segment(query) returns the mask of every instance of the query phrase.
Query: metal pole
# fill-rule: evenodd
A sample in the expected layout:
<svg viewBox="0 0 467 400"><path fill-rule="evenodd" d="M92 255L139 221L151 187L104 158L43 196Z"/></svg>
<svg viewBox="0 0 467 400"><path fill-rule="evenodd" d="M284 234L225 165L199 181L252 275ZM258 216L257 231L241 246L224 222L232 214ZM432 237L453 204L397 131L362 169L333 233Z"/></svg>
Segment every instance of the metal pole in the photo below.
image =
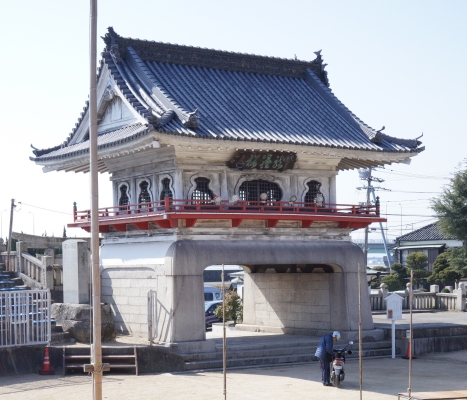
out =
<svg viewBox="0 0 467 400"><path fill-rule="evenodd" d="M379 224L385 250L388 261L389 269L391 265L391 261L387 244L385 235L383 230L383 226L381 222ZM374 188L372 188L372 194L373 200L376 204L376 197L374 192ZM386 212L386 220L387 218L387 210ZM386 206L387 208L387 204L386 202Z"/></svg>
<svg viewBox="0 0 467 400"><path fill-rule="evenodd" d="M409 303L410 315L410 328L409 343L410 347L409 358L409 379L408 396L411 397L412 383L412 362L413 340L413 324L412 313L413 291L413 270L412 268L410 275L410 284L409 299L410 305Z"/></svg>
<svg viewBox="0 0 467 400"><path fill-rule="evenodd" d="M365 241L364 248L364 268L366 269L368 265L368 239L369 227L368 225L365 229L365 238L364 243ZM372 172L371 168L368 168L369 173L367 179L367 191L366 202L366 206L369 207L370 201L370 192L372 188L371 185L372 180L371 176L371 172Z"/></svg>
<svg viewBox="0 0 467 400"><path fill-rule="evenodd" d="M10 256L12 239L12 235L13 217L13 211L15 206L14 202L16 201L13 199L11 199L10 219L9 232L9 237L8 241L7 254L6 267L7 271L10 271Z"/></svg>
<svg viewBox="0 0 467 400"><path fill-rule="evenodd" d="M222 304L223 310L223 390L224 400L227 398L226 381L226 336L225 315L225 294L224 273L224 264L222 264L222 290L223 300Z"/></svg>
<svg viewBox="0 0 467 400"><path fill-rule="evenodd" d="M363 373L362 364L362 353L363 349L362 342L362 321L361 298L361 270L360 263L358 263L358 298L359 298L358 302L359 322L358 321L359 330L358 334L359 346L359 362L360 384L360 400L362 400Z"/></svg>
<svg viewBox="0 0 467 400"><path fill-rule="evenodd" d="M92 264L92 301L93 323L93 344L91 348L91 362L93 365L93 400L102 400L102 376L103 372L102 359L101 336L101 297L100 282L99 259L99 226L98 203L98 168L97 145L97 77L96 71L97 65L97 0L90 0L90 58L89 73L90 83L89 106L89 126L90 148L90 167L91 189L91 242Z"/></svg>

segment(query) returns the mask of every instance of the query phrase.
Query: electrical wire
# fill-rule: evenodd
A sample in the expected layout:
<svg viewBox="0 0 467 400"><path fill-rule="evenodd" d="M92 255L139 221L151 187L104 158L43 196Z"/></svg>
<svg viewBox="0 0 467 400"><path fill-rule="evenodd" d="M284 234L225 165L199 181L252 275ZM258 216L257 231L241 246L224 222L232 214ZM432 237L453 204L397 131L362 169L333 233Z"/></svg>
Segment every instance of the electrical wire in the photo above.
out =
<svg viewBox="0 0 467 400"><path fill-rule="evenodd" d="M68 215L74 215L71 213L69 213L58 211L45 208L32 205L24 203L20 203L23 205L38 209L44 210L46 211L58 213Z"/></svg>

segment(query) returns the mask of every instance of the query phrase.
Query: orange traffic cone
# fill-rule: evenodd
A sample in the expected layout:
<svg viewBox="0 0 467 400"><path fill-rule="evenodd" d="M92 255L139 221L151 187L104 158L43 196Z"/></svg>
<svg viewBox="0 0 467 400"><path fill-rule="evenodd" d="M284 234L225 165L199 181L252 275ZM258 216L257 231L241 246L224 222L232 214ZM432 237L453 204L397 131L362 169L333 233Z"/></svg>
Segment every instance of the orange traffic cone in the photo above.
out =
<svg viewBox="0 0 467 400"><path fill-rule="evenodd" d="M411 351L411 342L409 339L408 342L405 356L401 358L406 359L410 359L412 349ZM416 359L416 357L412 355L411 359Z"/></svg>
<svg viewBox="0 0 467 400"><path fill-rule="evenodd" d="M39 372L39 374L44 375L54 375L54 371L50 369L50 364L49 351L48 347L45 348L45 352L44 359L42 368Z"/></svg>

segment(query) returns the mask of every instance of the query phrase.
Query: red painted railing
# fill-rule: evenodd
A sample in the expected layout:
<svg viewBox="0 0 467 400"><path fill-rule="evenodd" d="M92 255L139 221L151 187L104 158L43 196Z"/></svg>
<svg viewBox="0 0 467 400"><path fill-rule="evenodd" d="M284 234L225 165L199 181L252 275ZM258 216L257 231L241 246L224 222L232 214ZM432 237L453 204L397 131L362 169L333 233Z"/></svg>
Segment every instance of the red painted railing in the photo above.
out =
<svg viewBox="0 0 467 400"><path fill-rule="evenodd" d="M234 219L236 214L255 214L262 213L270 215L276 215L282 219L287 219L285 215L326 215L333 214L334 216L379 218L380 214L379 205L366 205L326 204L320 205L313 203L278 201L238 201L234 202L227 200L216 201L212 200L184 200L166 198L165 200L101 208L98 210L99 220L104 221L108 219L125 219L130 216L134 217L151 215L155 216L167 214L194 214L209 219L209 215L230 214ZM90 210L78 211L75 206L73 212L75 223L90 222Z"/></svg>

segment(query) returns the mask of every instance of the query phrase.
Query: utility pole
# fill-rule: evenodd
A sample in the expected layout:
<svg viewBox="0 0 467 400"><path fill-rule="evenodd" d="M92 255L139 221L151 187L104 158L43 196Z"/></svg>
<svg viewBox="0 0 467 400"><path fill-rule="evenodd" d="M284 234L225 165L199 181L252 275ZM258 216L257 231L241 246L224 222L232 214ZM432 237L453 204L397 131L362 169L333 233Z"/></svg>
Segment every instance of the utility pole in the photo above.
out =
<svg viewBox="0 0 467 400"><path fill-rule="evenodd" d="M8 245L7 250L7 256L6 265L7 271L10 271L10 256L12 240L12 236L13 218L13 212L15 207L15 200L11 198L10 220L9 231Z"/></svg>
<svg viewBox="0 0 467 400"><path fill-rule="evenodd" d="M366 201L367 207L370 203L370 193L372 196L375 205L377 200L375 194L375 189L382 190L387 190L380 187L376 187L372 186L372 182L376 182L381 183L385 180L372 176L372 168L368 168L366 169L359 169L359 175L361 180L365 180L367 184L365 187L360 187L356 189L363 189L367 191L366 196L367 203ZM367 267L368 253L368 237L369 227L365 227L364 256L365 269ZM388 260L389 268L390 266L390 261L391 261L388 249L386 238L384 232L382 223L380 222L379 224L384 246L385 250L386 256Z"/></svg>

